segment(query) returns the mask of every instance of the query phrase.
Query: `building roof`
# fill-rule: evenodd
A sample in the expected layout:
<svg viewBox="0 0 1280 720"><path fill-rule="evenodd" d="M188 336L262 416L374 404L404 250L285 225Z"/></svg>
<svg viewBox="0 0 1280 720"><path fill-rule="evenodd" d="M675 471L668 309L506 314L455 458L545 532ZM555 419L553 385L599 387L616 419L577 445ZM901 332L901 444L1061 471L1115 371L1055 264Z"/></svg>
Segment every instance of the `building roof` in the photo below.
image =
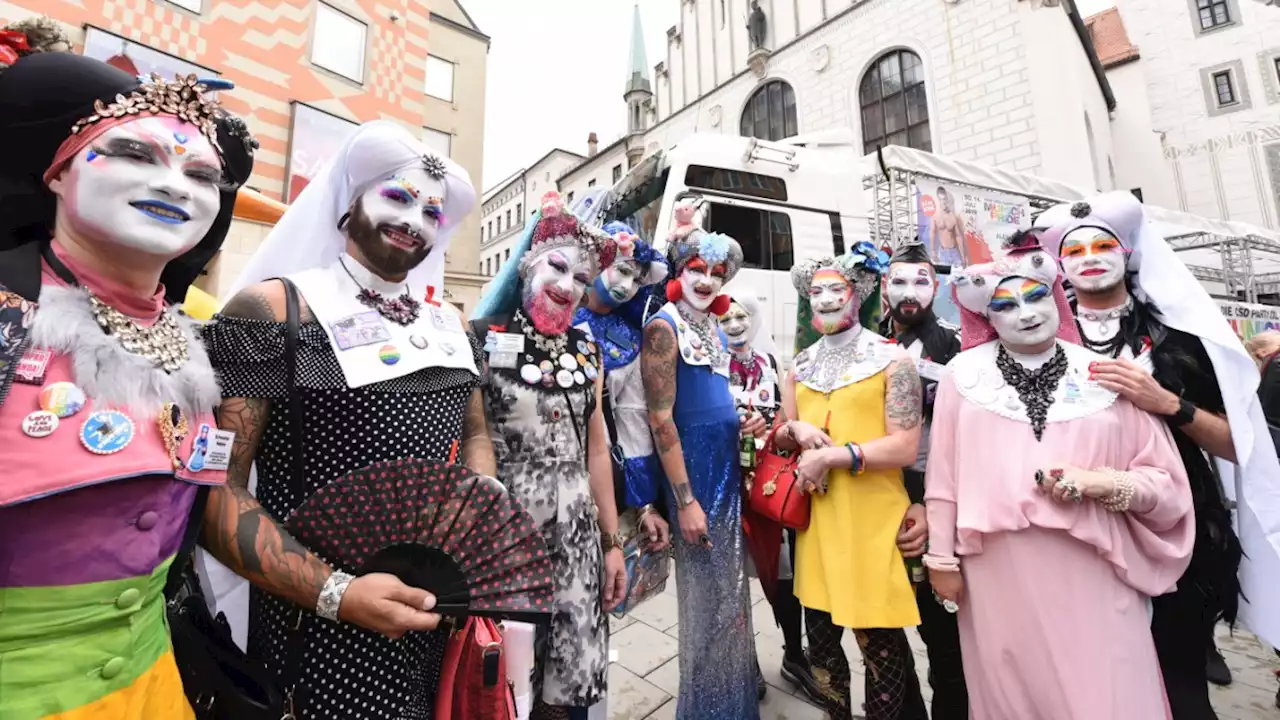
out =
<svg viewBox="0 0 1280 720"><path fill-rule="evenodd" d="M1110 8L1089 17L1085 20L1099 60L1107 70L1140 58L1138 48L1131 44L1126 32L1123 21L1117 8Z"/></svg>

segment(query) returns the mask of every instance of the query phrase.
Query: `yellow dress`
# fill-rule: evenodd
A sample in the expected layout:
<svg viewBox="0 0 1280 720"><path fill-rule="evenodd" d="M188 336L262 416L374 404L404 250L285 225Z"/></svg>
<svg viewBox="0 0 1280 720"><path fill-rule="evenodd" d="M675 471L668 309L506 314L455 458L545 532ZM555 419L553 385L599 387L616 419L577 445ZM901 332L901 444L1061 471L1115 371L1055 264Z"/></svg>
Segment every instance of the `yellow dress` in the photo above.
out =
<svg viewBox="0 0 1280 720"><path fill-rule="evenodd" d="M844 469L831 471L826 495L813 496L810 527L797 534L795 592L803 607L829 612L836 626L858 629L914 627L920 623L915 596L896 539L909 500L900 469L870 471L856 477ZM797 382L796 397L799 419L821 429L830 411L829 437L840 447L849 442L863 443L885 435L884 406L886 376L883 369L872 376L834 390L829 396Z"/></svg>

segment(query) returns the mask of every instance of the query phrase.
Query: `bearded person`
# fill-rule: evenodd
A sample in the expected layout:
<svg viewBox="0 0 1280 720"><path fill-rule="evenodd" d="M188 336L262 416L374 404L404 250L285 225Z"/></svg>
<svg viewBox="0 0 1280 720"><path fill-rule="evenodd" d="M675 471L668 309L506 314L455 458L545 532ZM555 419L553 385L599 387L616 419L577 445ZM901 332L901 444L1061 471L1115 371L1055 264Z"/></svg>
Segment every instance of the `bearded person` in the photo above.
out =
<svg viewBox="0 0 1280 720"><path fill-rule="evenodd" d="M754 645L745 562L746 549L742 527L741 477L738 452L743 434L763 434L764 420L740 421L729 385L730 357L715 318L729 308L729 296L720 294L723 286L737 274L743 262L742 248L731 237L697 230L672 236L666 253L675 277L666 284L667 303L646 322L641 355L641 369L649 420L668 485L666 500L679 533L673 541L678 581L680 686L676 717L685 720L704 718L755 720L759 715Z"/></svg>
<svg viewBox="0 0 1280 720"><path fill-rule="evenodd" d="M1047 249L1058 259L1076 294L1075 317L1085 345L1104 356L1090 368L1100 384L1168 424L1188 474L1195 511L1195 548L1188 568L1173 592L1154 598L1152 629L1175 720L1215 718L1207 690L1206 656L1213 658L1213 627L1220 618L1231 624L1239 613L1249 627L1273 645L1280 644L1280 489L1280 467L1256 393L1259 379L1255 364L1210 297L1147 220L1141 204L1127 191L1101 195L1086 202L1054 207L1037 218ZM1219 458L1237 502L1235 531L1223 487L1208 456Z"/></svg>
<svg viewBox="0 0 1280 720"><path fill-rule="evenodd" d="M573 324L600 348L604 375L603 402L615 483L615 498L627 529L644 531L651 544L650 549L656 552L666 547L669 537L668 525L655 508L663 477L648 426L639 361L642 335L643 312L650 288L666 279L667 266L664 258L623 223L613 222L603 227L608 240L603 241L599 253L600 271L585 291L585 299L574 315Z"/></svg>
<svg viewBox="0 0 1280 720"><path fill-rule="evenodd" d="M227 236L238 186L249 178L255 144L243 122L203 95L209 87L194 76L175 80L139 79L96 60L66 52L71 45L54 20L43 18L8 26L0 35L0 254L0 433L4 475L0 494L0 717L123 720L195 717L184 693L166 618L165 582L186 566L204 498L225 494L226 463L190 464L200 432L213 427L218 385L195 328L174 309Z"/></svg>
<svg viewBox="0 0 1280 720"><path fill-rule="evenodd" d="M446 634L426 633L438 624L432 595L385 573L352 576L358 568L330 565L293 539L280 525L312 495L344 475L382 461L401 458L452 459L461 443L462 461L481 474L495 471L478 385L479 350L455 309L441 304L444 257L450 235L476 202L466 171L429 150L399 125L381 121L360 126L301 194L264 241L232 288L235 295L205 330L207 346L223 387L218 427L237 436L230 452L229 491L212 499L205 544L215 558L254 583L247 613L248 650L277 676L297 718L431 717ZM246 616L242 594L215 567L209 570L219 606L237 634L245 632ZM251 470L256 468L256 488L250 486Z"/></svg>
<svg viewBox="0 0 1280 720"><path fill-rule="evenodd" d="M544 195L541 207L475 312L474 329L486 333L487 368L484 390L499 476L540 526L554 565L556 581L553 618L550 628L540 628L536 646L533 720L586 720L590 707L604 700L607 691L608 629L606 613L624 599L626 574L616 506L608 435L602 407L604 380L600 347L571 321L597 268L600 248L612 241L600 231L579 222L555 192Z"/></svg>
<svg viewBox="0 0 1280 720"><path fill-rule="evenodd" d="M805 612L810 661L827 714L836 720L852 718L851 671L841 642L845 627L853 630L865 664L865 709L869 720L925 719L927 715L905 630L920 623L910 579L896 541L910 503L900 469L914 462L920 438L922 392L914 362L903 350L866 328L876 324L880 306L879 285L889 257L864 241L846 255L816 259L793 267L791 276L800 298L797 317L797 357L782 390L787 421L774 431L779 449L801 452L795 478L802 492L811 495L810 524L798 533L794 590Z"/></svg>
<svg viewBox="0 0 1280 720"><path fill-rule="evenodd" d="M884 336L899 343L916 363L922 386L924 417L919 448L914 465L902 470L911 505L898 543L906 556L916 557L923 554L927 530L924 514L924 480L928 454L934 397L945 366L960 350L959 330L938 319L932 306L940 283L924 245L912 242L899 248L890 259L887 273L882 279L882 289L890 315L882 325ZM915 585L917 603L921 616L920 634L926 644L929 660L929 681L933 690L932 713L934 720L968 719L968 704L956 619L937 602L928 583L920 582Z"/></svg>
<svg viewBox="0 0 1280 720"><path fill-rule="evenodd" d="M967 268L954 275L955 297L961 308L964 351L952 360L937 392L926 486L930 549L924 558L934 590L942 601L956 603L971 711L974 717L1115 720L1170 717L1150 629L1147 597L1169 591L1187 566L1194 538L1191 496L1179 453L1164 423L1093 379L1098 356L1075 343L1078 338L1053 257L1042 250L1031 232L1018 233L1005 260Z"/></svg>

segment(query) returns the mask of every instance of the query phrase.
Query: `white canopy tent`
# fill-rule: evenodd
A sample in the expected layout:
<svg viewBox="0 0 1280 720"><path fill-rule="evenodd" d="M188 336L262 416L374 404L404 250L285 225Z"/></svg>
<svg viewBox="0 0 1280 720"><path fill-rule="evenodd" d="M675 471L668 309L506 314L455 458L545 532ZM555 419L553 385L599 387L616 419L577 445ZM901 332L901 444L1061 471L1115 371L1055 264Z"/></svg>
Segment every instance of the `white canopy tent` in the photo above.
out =
<svg viewBox="0 0 1280 720"><path fill-rule="evenodd" d="M907 148L891 146L864 157L864 188L870 191L872 204L869 221L873 242L894 246L916 235L916 180L940 181L1027 198L1034 209L1044 209L1057 203L1078 201L1097 193L1050 179ZM1280 292L1280 233L1243 223L1217 220L1147 205L1148 216L1212 294L1241 297L1247 302L1256 302L1259 294Z"/></svg>

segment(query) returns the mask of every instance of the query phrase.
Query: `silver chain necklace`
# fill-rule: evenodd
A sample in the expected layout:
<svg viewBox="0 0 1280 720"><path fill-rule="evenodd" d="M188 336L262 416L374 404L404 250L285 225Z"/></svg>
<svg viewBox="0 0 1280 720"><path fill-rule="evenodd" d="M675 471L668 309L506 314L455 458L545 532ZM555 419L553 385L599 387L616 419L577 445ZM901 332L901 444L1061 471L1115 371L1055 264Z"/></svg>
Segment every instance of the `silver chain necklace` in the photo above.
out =
<svg viewBox="0 0 1280 720"><path fill-rule="evenodd" d="M1121 306L1105 310L1097 310L1083 309L1078 312L1082 319L1092 322L1098 323L1098 331L1104 336L1109 335L1111 328L1110 321L1118 320L1129 315L1133 307L1133 301L1131 296Z"/></svg>
<svg viewBox="0 0 1280 720"><path fill-rule="evenodd" d="M725 352L720 343L718 333L709 315L705 315L701 318L696 317L681 304L677 304L677 310L681 317L691 328L702 344L709 359L711 367L719 367L725 360Z"/></svg>
<svg viewBox="0 0 1280 720"><path fill-rule="evenodd" d="M815 352L813 361L816 366L813 376L824 393L829 394L842 376L850 367L853 363L861 359L862 354L858 349L861 331L860 327L854 337L843 345L838 347L832 347L824 336Z"/></svg>
<svg viewBox="0 0 1280 720"><path fill-rule="evenodd" d="M148 360L156 367L167 373L176 372L189 361L188 341L177 321L167 312L162 311L154 325L144 326L104 302L86 289L90 303L91 311L101 329L120 343L125 350Z"/></svg>

